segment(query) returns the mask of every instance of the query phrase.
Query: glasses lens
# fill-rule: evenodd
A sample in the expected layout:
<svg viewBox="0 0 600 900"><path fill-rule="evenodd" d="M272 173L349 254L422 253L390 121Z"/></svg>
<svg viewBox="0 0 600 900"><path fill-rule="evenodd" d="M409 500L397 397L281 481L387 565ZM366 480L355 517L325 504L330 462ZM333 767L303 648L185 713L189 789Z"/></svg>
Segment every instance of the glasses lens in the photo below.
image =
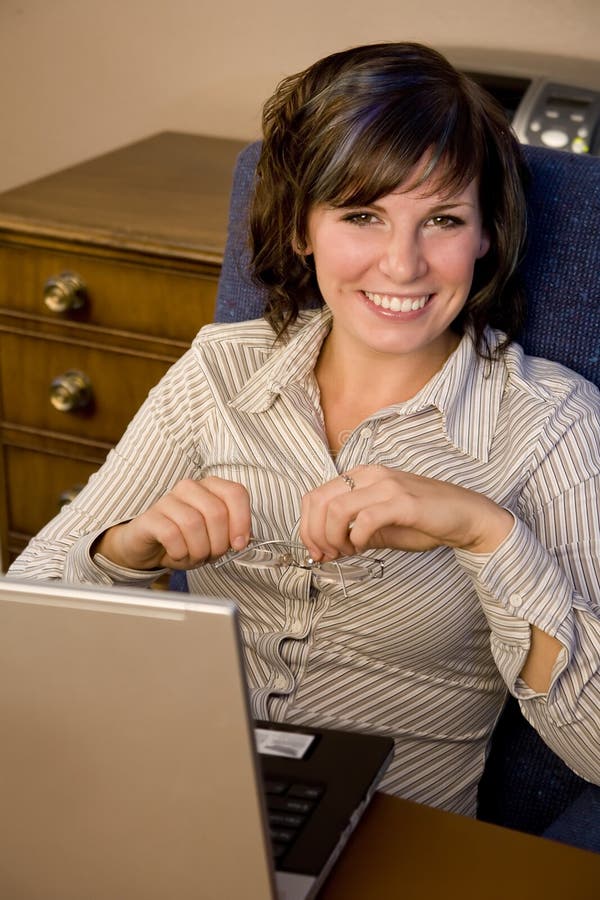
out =
<svg viewBox="0 0 600 900"><path fill-rule="evenodd" d="M348 559L342 559L338 562L324 563L314 568L314 573L316 578L321 579L327 583L339 582L342 580L347 583L357 583L381 576L382 568L380 562L370 560L360 561Z"/></svg>
<svg viewBox="0 0 600 900"><path fill-rule="evenodd" d="M261 568L268 568L289 565L291 561L291 555L273 548L263 547L251 547L235 557L231 561L235 563L246 567Z"/></svg>

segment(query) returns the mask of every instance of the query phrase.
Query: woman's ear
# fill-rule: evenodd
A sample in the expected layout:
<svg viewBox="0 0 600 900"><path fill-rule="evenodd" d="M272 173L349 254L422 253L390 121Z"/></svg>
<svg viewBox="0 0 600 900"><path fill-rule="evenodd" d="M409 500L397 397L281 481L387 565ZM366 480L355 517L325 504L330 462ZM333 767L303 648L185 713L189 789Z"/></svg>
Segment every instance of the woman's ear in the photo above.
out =
<svg viewBox="0 0 600 900"><path fill-rule="evenodd" d="M312 254L312 248L310 242L308 238L303 242L300 241L297 234L294 234L292 241L292 248L295 253L300 256L307 256Z"/></svg>
<svg viewBox="0 0 600 900"><path fill-rule="evenodd" d="M487 229L482 228L480 244L479 250L476 256L479 259L486 255L490 247L491 242L489 234Z"/></svg>

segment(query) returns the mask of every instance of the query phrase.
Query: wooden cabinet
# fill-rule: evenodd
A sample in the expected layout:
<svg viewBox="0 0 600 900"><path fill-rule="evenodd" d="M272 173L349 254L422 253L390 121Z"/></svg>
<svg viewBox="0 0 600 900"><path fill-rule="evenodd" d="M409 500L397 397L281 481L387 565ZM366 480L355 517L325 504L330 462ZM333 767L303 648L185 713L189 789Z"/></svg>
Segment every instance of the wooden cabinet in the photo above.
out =
<svg viewBox="0 0 600 900"><path fill-rule="evenodd" d="M230 186L235 159L244 143L194 135L165 132L0 195L0 543L3 569L102 462L151 388L187 347L200 327L213 319L217 283L225 240Z"/></svg>

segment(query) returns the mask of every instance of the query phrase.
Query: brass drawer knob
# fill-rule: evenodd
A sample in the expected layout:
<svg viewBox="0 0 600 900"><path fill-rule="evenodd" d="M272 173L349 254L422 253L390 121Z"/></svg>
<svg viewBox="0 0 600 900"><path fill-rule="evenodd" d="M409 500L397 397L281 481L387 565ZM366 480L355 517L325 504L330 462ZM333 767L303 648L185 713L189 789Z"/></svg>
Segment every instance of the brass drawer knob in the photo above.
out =
<svg viewBox="0 0 600 900"><path fill-rule="evenodd" d="M81 490L82 490L83 486L82 484L76 484L62 491L59 497L59 508L61 508L74 500Z"/></svg>
<svg viewBox="0 0 600 900"><path fill-rule="evenodd" d="M54 378L50 387L50 402L55 409L62 412L69 412L84 408L92 401L92 388L90 380L85 373L75 370L68 371Z"/></svg>
<svg viewBox="0 0 600 900"><path fill-rule="evenodd" d="M47 280L44 287L44 302L47 308L54 313L63 313L81 308L87 300L87 288L80 276L72 272L64 272L57 276Z"/></svg>

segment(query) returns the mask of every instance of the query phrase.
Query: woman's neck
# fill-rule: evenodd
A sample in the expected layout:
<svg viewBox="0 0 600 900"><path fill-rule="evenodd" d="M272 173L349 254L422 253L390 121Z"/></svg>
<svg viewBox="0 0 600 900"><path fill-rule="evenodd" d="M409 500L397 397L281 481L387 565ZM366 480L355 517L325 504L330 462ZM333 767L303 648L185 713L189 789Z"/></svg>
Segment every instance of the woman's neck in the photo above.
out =
<svg viewBox="0 0 600 900"><path fill-rule="evenodd" d="M324 342L315 369L315 375L320 390L321 404L330 450L335 455L341 448L345 439L359 424L382 408L411 399L442 367L447 359L458 345L460 338L450 334L446 345L440 345L435 354L428 354L419 359L382 354L359 354L351 357L347 351L341 352L331 332Z"/></svg>

